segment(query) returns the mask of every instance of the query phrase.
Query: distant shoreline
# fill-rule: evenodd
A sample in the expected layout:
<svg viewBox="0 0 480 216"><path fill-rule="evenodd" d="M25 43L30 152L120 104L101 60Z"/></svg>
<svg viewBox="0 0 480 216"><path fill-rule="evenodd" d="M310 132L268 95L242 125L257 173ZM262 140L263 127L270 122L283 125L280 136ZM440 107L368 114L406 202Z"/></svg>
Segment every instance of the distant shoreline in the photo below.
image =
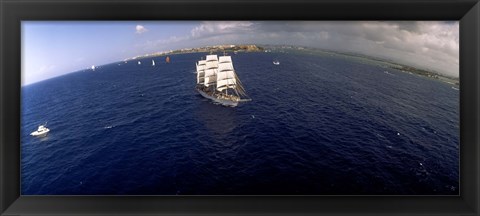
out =
<svg viewBox="0 0 480 216"><path fill-rule="evenodd" d="M415 74L424 77L437 80L454 86L458 88L459 84L459 77L449 77L439 73L393 62L389 60L379 58L355 53L349 53L308 47L285 45L259 45L247 44L245 45L221 45L209 46L194 48L188 48L163 52L159 52L137 56L119 61L109 63L97 66L100 67L104 65L115 64L126 61L137 60L148 58L164 56L193 53L214 53L223 52L230 53L253 52L282 52L286 53L291 52L327 55L332 56L337 56L355 59L362 63L370 62L379 64L385 68L398 70L405 73ZM87 68L42 80L24 85L22 87L28 86L34 84L54 78L73 73L86 71L91 69Z"/></svg>
<svg viewBox="0 0 480 216"><path fill-rule="evenodd" d="M440 73L398 63L393 62L389 60L379 58L355 53L350 53L313 48L308 47L284 45L256 45L250 44L248 45L221 45L209 46L194 48L188 48L176 50L172 50L167 52L159 52L126 59L123 61L136 60L153 57L173 55L180 54L208 52L216 53L221 52L233 53L240 52L283 52L287 51L316 54L323 54L348 57L351 58L355 58L362 61L366 60L373 63L377 63L387 68L401 71L405 73L415 74L424 77L438 80L452 85L459 86L459 78L451 77L444 75Z"/></svg>
<svg viewBox="0 0 480 216"><path fill-rule="evenodd" d="M126 61L133 60L137 60L147 58L162 56L174 55L179 54L197 53L206 52L226 52L230 53L235 52L260 52L264 51L264 48L256 45L218 45L214 46L210 46L195 48L188 48L176 50L172 50L167 52L158 52L130 58L123 60Z"/></svg>
<svg viewBox="0 0 480 216"><path fill-rule="evenodd" d="M290 52L314 54L343 57L355 59L362 63L375 63L385 68L398 70L405 73L415 74L424 77L437 80L458 87L459 85L459 78L446 76L437 72L420 69L415 67L393 62L389 60L379 58L355 53L350 53L306 47L285 45L257 45L249 44L247 45L221 45L209 46L194 48L188 48L163 52L152 53L125 59L121 61L139 60L147 58L192 53L213 53L224 52L228 53L255 52L282 52L286 53ZM37 83L35 82L22 86L22 87ZM86 69L75 71L76 72L84 71ZM113 64L118 62L108 63ZM40 82L45 80L41 80Z"/></svg>
<svg viewBox="0 0 480 216"><path fill-rule="evenodd" d="M379 58L365 55L353 53L348 53L336 51L326 50L315 48L302 47L294 46L271 46L269 49L265 48L265 50L269 50L278 51L279 48L285 50L289 50L293 52L303 53L318 54L322 54L332 56L339 56L348 58L352 58L358 60L363 63L375 63L385 68L398 70L405 73L415 74L424 77L441 81L452 85L459 86L459 78L451 77L442 74L437 72L420 69L416 67L393 62L389 60Z"/></svg>

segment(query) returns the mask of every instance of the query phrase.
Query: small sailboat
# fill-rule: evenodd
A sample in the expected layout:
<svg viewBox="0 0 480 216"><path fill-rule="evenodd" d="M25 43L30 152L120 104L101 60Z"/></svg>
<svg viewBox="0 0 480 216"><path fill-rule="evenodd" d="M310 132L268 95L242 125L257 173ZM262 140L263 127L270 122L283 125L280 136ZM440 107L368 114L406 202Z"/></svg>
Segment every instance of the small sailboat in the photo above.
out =
<svg viewBox="0 0 480 216"><path fill-rule="evenodd" d="M277 60L276 60L274 61L273 62L274 65L279 65L281 63Z"/></svg>
<svg viewBox="0 0 480 216"><path fill-rule="evenodd" d="M152 66L155 66L155 62L156 61L152 60Z"/></svg>
<svg viewBox="0 0 480 216"><path fill-rule="evenodd" d="M141 65L141 62L139 60L137 64L140 65Z"/></svg>
<svg viewBox="0 0 480 216"><path fill-rule="evenodd" d="M94 72L96 67L95 66L95 65L92 65L91 68Z"/></svg>
<svg viewBox="0 0 480 216"><path fill-rule="evenodd" d="M196 63L197 75L197 81L196 90L204 97L210 99L219 104L233 107L237 106L239 102L252 101L247 95L243 86L234 69L231 56L220 56L218 59L217 55L207 55L205 60L201 60Z"/></svg>
<svg viewBox="0 0 480 216"><path fill-rule="evenodd" d="M168 55L166 58L166 63L170 63L170 57Z"/></svg>
<svg viewBox="0 0 480 216"><path fill-rule="evenodd" d="M37 130L31 133L30 135L33 136L42 137L47 135L50 130L46 127L46 123L47 124L46 122L44 125L40 125Z"/></svg>

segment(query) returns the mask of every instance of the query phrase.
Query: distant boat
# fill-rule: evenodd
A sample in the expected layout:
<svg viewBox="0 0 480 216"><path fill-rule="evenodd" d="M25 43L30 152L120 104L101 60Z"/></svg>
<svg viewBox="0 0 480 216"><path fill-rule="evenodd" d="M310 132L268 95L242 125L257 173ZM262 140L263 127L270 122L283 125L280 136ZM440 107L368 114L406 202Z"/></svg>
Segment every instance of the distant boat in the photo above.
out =
<svg viewBox="0 0 480 216"><path fill-rule="evenodd" d="M138 61L138 65L142 64L140 63L142 62Z"/></svg>
<svg viewBox="0 0 480 216"><path fill-rule="evenodd" d="M31 133L30 135L32 136L36 136L40 137L42 136L46 136L47 134L50 130L47 128L46 127L46 122L44 125L40 125L37 130Z"/></svg>
<svg viewBox="0 0 480 216"><path fill-rule="evenodd" d="M92 64L91 68L94 72L95 70L95 66L93 65Z"/></svg>
<svg viewBox="0 0 480 216"><path fill-rule="evenodd" d="M152 66L155 66L155 63L153 59L152 62Z"/></svg>
<svg viewBox="0 0 480 216"><path fill-rule="evenodd" d="M248 101L252 101L248 97L242 84L235 72L232 61L231 56L221 56L217 59L217 55L207 55L205 60L201 60L196 63L197 75L197 82L196 89L202 96L222 105L234 107L238 105L239 102Z"/></svg>
<svg viewBox="0 0 480 216"><path fill-rule="evenodd" d="M166 63L170 63L170 57L168 55L166 58Z"/></svg>
<svg viewBox="0 0 480 216"><path fill-rule="evenodd" d="M279 65L281 63L277 60L276 60L274 61L273 62L274 65Z"/></svg>

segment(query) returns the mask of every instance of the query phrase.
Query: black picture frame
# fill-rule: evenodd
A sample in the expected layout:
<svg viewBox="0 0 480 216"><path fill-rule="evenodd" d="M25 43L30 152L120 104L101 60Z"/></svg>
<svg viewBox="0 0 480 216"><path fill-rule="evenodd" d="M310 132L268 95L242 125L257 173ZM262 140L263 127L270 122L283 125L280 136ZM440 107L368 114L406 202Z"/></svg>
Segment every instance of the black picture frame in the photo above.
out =
<svg viewBox="0 0 480 216"><path fill-rule="evenodd" d="M5 0L0 0L0 140L0 215L7 215L333 215L479 215L480 209L479 165L480 159L479 136L480 114L480 4L478 0L395 0L391 1L369 0L301 0L297 1L273 0L138 0ZM65 196L20 196L20 130L21 20L460 20L460 26L460 155L460 196Z"/></svg>

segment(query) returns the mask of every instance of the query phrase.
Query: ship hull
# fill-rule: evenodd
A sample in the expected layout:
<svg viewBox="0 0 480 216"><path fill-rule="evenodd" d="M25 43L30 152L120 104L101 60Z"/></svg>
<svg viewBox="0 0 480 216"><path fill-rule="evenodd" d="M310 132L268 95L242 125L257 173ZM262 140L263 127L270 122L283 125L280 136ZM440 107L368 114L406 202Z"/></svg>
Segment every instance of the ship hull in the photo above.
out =
<svg viewBox="0 0 480 216"><path fill-rule="evenodd" d="M197 88L196 90L204 97L224 106L236 107L238 105L238 101L227 100L225 99L217 98L208 94L205 92Z"/></svg>

